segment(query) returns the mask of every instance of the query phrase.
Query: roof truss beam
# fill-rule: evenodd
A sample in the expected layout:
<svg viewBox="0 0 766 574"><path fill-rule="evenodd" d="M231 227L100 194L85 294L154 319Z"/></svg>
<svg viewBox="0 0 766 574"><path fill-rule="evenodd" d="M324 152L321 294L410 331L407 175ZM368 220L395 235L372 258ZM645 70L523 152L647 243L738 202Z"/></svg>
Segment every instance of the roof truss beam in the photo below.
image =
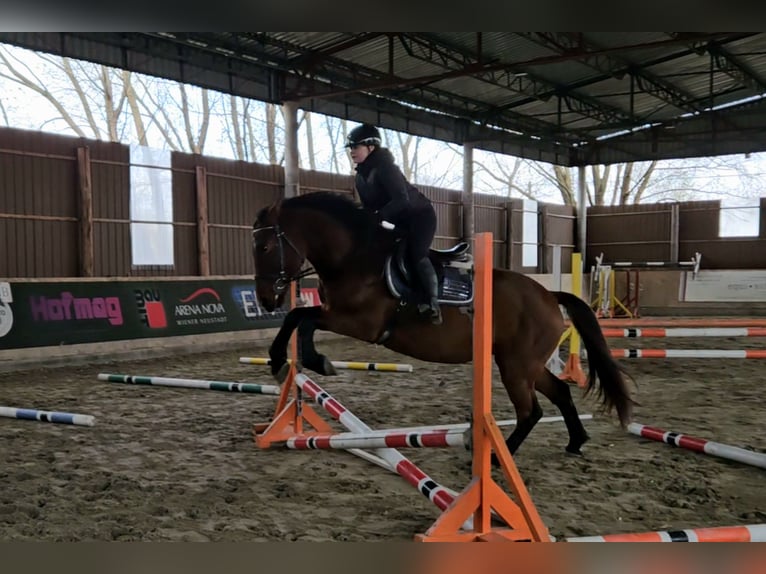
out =
<svg viewBox="0 0 766 574"><path fill-rule="evenodd" d="M766 93L766 82L747 66L737 59L738 58L717 42L711 42L706 45L706 49L714 60L715 66L720 70L757 93L760 94Z"/></svg>
<svg viewBox="0 0 766 574"><path fill-rule="evenodd" d="M584 64L604 74L598 81L611 77L620 78L627 74L636 81L630 92L637 87L641 92L647 93L664 102L687 112L699 112L703 109L694 103L695 97L667 81L638 66L625 58L614 53L597 53L603 50L603 46L585 39L582 33L521 32L521 35L546 47L565 53L578 49L596 53L582 60ZM631 112L633 94L631 92Z"/></svg>
<svg viewBox="0 0 766 574"><path fill-rule="evenodd" d="M249 47L250 53L261 54L286 72L296 74L296 81L286 76L282 100L294 100L336 97L358 92L383 93L387 90L395 90L386 97L420 107L432 107L458 116L470 116L480 123L489 123L485 118L477 116L476 110L486 108L485 104L473 99L455 95L428 85L436 80L432 78L418 79L402 78L351 63L339 58L326 56L309 68L295 67L302 57L310 57L311 52L260 33L253 35L262 48ZM556 135L563 139L563 131L548 123L520 114L504 114L492 118L497 127L535 135L541 134ZM277 58L262 49L268 46L276 47L281 55ZM454 71L450 74L461 75L458 71Z"/></svg>
<svg viewBox="0 0 766 574"><path fill-rule="evenodd" d="M275 81L273 89L274 97L279 103L292 99L305 99L334 97L339 98L369 91L363 87L378 82L397 85L390 75L329 56L309 70L293 67L298 58L310 56L311 51L261 33L248 33L245 38L258 43L247 47L247 61L266 61L283 72L282 76ZM484 104L427 86L422 86L406 92L399 92L382 97L398 104L434 109L458 118L470 115ZM520 134L551 137L555 135L549 124L520 114L504 114L491 124L484 122L490 128L506 130ZM173 38L163 35L165 41L181 42L185 46L221 53L214 46L221 46L221 41L214 45L204 34L174 34ZM235 38L222 46L229 57L245 58L242 46ZM563 133L556 139L565 140ZM332 86L341 86L340 91Z"/></svg>
<svg viewBox="0 0 766 574"><path fill-rule="evenodd" d="M602 123L623 126L634 121L630 114L619 108L601 102L594 98L573 92L564 86L554 84L531 73L517 64L493 60L488 62L478 50L482 44L477 40L477 52L475 53L448 45L442 41L429 35L400 34L399 38L409 55L414 58L454 70L469 70L466 74L496 86L503 87L520 94L527 96L527 98L500 108L487 108L486 113L490 117L500 111L510 110L535 101L547 101L554 97L558 98L567 110L578 113Z"/></svg>

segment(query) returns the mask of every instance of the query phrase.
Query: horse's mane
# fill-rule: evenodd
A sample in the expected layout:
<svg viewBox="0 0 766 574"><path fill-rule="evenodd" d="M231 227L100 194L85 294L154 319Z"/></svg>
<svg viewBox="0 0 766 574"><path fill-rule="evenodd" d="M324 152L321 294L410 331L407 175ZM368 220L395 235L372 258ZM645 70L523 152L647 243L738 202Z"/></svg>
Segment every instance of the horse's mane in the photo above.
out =
<svg viewBox="0 0 766 574"><path fill-rule="evenodd" d="M281 206L282 211L294 209L311 209L319 211L330 216L348 230L352 235L357 246L366 245L371 239L372 233L376 228L372 214L364 209L349 196L333 192L316 192L283 200Z"/></svg>

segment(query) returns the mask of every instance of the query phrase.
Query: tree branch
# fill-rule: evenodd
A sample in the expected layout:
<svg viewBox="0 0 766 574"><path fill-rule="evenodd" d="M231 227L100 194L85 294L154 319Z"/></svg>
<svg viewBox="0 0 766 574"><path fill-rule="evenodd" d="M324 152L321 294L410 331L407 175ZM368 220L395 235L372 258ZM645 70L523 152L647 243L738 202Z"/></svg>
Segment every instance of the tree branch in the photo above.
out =
<svg viewBox="0 0 766 574"><path fill-rule="evenodd" d="M0 50L0 58L13 76L2 73L0 75L21 85L37 93L50 102L59 113L61 117L74 132L80 137L85 138L86 134L84 132L58 100L52 93L32 81L12 65L2 50Z"/></svg>
<svg viewBox="0 0 766 574"><path fill-rule="evenodd" d="M156 120L155 114L150 111L143 98L138 99L140 104L150 115L151 121L157 128L163 136L169 147L176 152L184 149L183 142L180 135L175 128L175 123L170 120L165 106L160 104L152 95L152 90L147 89L145 82L139 77L139 82L143 88L144 96L148 98L156 110L158 110L164 121L164 125Z"/></svg>
<svg viewBox="0 0 766 574"><path fill-rule="evenodd" d="M149 146L148 142L146 128L141 114L137 96L132 84L130 71L124 70L122 71L124 89L136 133L138 143L143 146Z"/></svg>
<svg viewBox="0 0 766 574"><path fill-rule="evenodd" d="M633 203L636 204L640 203L642 197L649 183L652 174L657 164L657 160L653 160L647 169L642 176L639 181L639 186L637 192L635 193Z"/></svg>

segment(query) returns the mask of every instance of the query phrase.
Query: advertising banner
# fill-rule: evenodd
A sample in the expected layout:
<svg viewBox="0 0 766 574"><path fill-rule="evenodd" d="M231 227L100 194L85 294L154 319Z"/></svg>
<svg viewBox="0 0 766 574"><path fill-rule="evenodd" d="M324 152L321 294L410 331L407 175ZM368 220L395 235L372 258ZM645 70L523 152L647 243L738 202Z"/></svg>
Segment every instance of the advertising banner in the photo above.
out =
<svg viewBox="0 0 766 574"><path fill-rule="evenodd" d="M760 270L738 271L712 271L704 270L699 272L695 279L690 272L686 273L685 291L683 301L690 302L766 302L766 271Z"/></svg>
<svg viewBox="0 0 766 574"><path fill-rule="evenodd" d="M153 337L161 337L279 327L288 309L282 309L268 314L257 302L253 282L245 280L202 280L176 281L50 282L0 282L0 349L63 345Z"/></svg>

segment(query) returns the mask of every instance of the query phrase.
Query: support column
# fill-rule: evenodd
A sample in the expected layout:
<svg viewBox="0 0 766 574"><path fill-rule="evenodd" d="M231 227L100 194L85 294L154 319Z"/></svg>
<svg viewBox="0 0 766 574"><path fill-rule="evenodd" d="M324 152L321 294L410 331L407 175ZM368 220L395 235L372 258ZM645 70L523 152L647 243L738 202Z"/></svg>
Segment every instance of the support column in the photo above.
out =
<svg viewBox="0 0 766 574"><path fill-rule="evenodd" d="M669 261L675 263L679 263L679 253L680 239L679 235L680 227L680 210L678 202L671 204L670 225L670 235L669 239L670 249Z"/></svg>
<svg viewBox="0 0 766 574"><path fill-rule="evenodd" d="M209 217L206 168L203 166L195 166L196 184L197 226L197 236L198 268L200 276L210 276L209 239Z"/></svg>
<svg viewBox="0 0 766 574"><path fill-rule="evenodd" d="M514 237L515 231L513 223L513 200L512 200L505 203L506 236L506 269L510 270L514 270L514 254L515 250L514 241Z"/></svg>
<svg viewBox="0 0 766 574"><path fill-rule="evenodd" d="M463 143L463 150L464 155L463 170L463 218L462 222L463 226L462 230L464 239L471 245L471 249L473 249L473 237L475 232L474 217L473 173L473 152L474 146L470 143Z"/></svg>
<svg viewBox="0 0 766 574"><path fill-rule="evenodd" d="M587 213L587 196L586 191L585 166L578 166L578 183L577 206L577 243L576 250L580 252L583 263L587 261L586 252Z"/></svg>
<svg viewBox="0 0 766 574"><path fill-rule="evenodd" d="M297 116L298 106L297 102L288 101L283 104L285 124L285 183L284 198L296 197L300 194L299 185L299 161L298 138L298 127Z"/></svg>
<svg viewBox="0 0 766 574"><path fill-rule="evenodd" d="M79 147L77 151L78 173L78 215L79 237L79 272L81 277L93 277L95 262L93 230L93 201L90 151L88 147Z"/></svg>

